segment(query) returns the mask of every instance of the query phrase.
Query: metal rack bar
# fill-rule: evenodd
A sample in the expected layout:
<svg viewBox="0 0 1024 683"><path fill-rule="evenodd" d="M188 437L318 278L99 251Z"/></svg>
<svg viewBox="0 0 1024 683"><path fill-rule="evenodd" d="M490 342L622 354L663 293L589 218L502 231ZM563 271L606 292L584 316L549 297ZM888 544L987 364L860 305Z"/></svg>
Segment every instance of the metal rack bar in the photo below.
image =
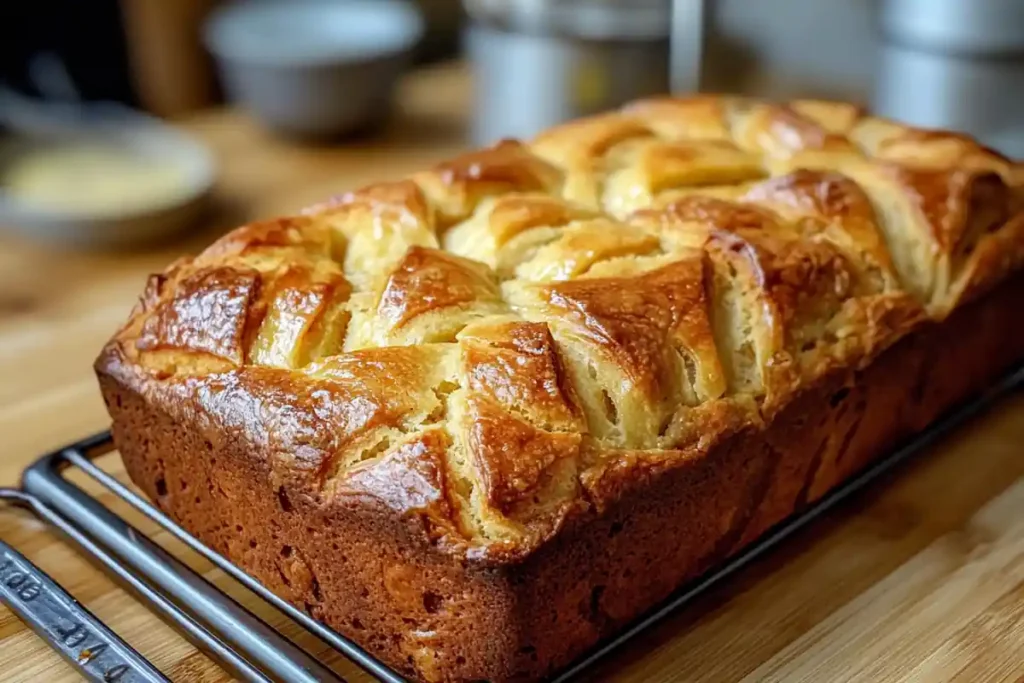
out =
<svg viewBox="0 0 1024 683"><path fill-rule="evenodd" d="M377 678L386 683L403 683L404 679L396 674L388 667L351 641L319 622L270 591L249 575L191 535L147 501L90 461L100 453L88 455L78 449L71 448L64 450L64 459L83 471L130 505L147 516L184 543L282 612Z"/></svg>
<svg viewBox="0 0 1024 683"><path fill-rule="evenodd" d="M62 474L69 466L79 469L252 591L375 677L387 683L402 683L405 679L351 641L276 596L243 571L193 537L155 507L92 462L113 448L109 432L93 436L40 459L24 471L21 492L14 491L8 496L63 533L110 574L117 577L202 650L207 651L231 673L246 681L339 681L336 675L68 480ZM587 673L594 664L718 584L726 580L860 490L925 449L1011 391L1024 385L1024 365L994 384L987 392L952 412L888 456L880 460L792 518L775 527L760 540L689 585L552 678L551 683L587 680Z"/></svg>
<svg viewBox="0 0 1024 683"><path fill-rule="evenodd" d="M103 568L125 583L198 647L207 652L239 679L255 682L282 681L309 683L340 681L339 677L133 527L62 476L63 451L41 458L23 473L22 484L24 492L42 504L34 512L63 532L89 555L97 559Z"/></svg>
<svg viewBox="0 0 1024 683"><path fill-rule="evenodd" d="M85 555L92 559L113 578L119 581L143 601L149 605L193 644L207 653L230 672L246 681L267 681L259 672L223 643L214 637L173 603L121 566L114 557L84 534L70 522L44 505L32 495L22 493L21 503L41 520L63 533Z"/></svg>
<svg viewBox="0 0 1024 683"><path fill-rule="evenodd" d="M43 571L6 543L0 541L0 600L41 637L45 640L86 680L95 683L169 683L167 678L148 661L76 600ZM31 506L34 502L23 492L12 489L0 489L0 499L22 506Z"/></svg>

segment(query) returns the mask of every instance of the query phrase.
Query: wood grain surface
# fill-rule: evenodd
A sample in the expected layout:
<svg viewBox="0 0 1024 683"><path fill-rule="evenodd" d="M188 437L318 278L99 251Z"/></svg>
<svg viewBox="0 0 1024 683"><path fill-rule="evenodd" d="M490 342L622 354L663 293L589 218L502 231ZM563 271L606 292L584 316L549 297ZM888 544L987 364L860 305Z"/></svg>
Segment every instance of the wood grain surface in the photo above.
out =
<svg viewBox="0 0 1024 683"><path fill-rule="evenodd" d="M596 679L619 681L922 681L1024 681L1024 395L1012 396L922 456L785 542L768 556L639 639L599 669ZM183 251L194 251L218 233L249 218L284 213L363 183L413 171L460 148L469 98L467 75L458 67L440 67L412 75L403 86L396 120L376 136L328 148L303 147L272 138L238 112L212 112L182 124L209 144L222 166L215 209L207 222L181 243L130 254L67 253L0 237L0 484L16 484L20 470L40 453L105 428L107 419L90 368L94 355L134 302L146 276ZM8 509L0 519L0 536L30 557L175 681L229 681L217 666L28 515ZM6 609L0 608L0 680L18 682L78 680L70 668ZM199 558L182 553L189 564L332 664L350 681L370 680ZM108 470L125 476L114 454L101 460ZM153 533L158 542L176 548L166 533ZM131 517L143 531L154 532L153 524ZM117 512L125 508L104 498Z"/></svg>

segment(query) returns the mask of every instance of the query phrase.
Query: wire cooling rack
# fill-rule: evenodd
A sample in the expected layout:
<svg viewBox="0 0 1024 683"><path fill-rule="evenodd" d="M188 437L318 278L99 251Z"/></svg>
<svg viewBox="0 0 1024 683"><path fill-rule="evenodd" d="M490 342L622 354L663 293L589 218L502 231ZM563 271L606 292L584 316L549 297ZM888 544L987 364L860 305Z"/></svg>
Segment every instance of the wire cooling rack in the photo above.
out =
<svg viewBox="0 0 1024 683"><path fill-rule="evenodd" d="M21 488L0 489L0 498L30 511L42 521L63 533L69 541L237 679L245 681L303 683L342 681L340 676L233 599L68 478L72 471L80 472L148 518L372 676L386 683L401 683L404 678L349 639L328 628L274 594L230 562L201 543L155 507L96 464L95 459L114 450L110 433L101 433L41 457L23 472ZM31 562L8 545L0 541L0 599L57 651L87 680L106 683L154 683L168 680L162 673ZM589 668L647 629L687 605L710 588L728 578L845 499L938 440L1006 394L1024 384L1023 366L1008 374L980 396L957 409L814 504L772 529L760 540L690 584L551 679L551 683L585 680Z"/></svg>

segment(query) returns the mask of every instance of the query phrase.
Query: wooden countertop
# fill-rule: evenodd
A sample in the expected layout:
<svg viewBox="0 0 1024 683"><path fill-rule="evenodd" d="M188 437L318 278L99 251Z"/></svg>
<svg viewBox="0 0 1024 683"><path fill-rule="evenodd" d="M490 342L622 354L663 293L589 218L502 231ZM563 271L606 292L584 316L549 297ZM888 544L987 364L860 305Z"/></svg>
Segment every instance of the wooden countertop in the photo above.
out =
<svg viewBox="0 0 1024 683"><path fill-rule="evenodd" d="M604 679L622 681L680 680L717 682L738 680L833 681L1024 681L1024 478L1024 396L1016 395L946 440L943 444L784 543L770 555L640 639L601 669ZM15 484L20 470L38 454L106 427L106 416L90 370L94 354L127 313L149 272L159 269L180 252L195 250L219 231L253 217L281 214L365 182L408 173L461 148L469 92L464 72L444 66L414 75L404 84L397 123L375 138L327 149L296 146L273 139L237 112L212 112L182 124L209 144L221 163L222 179L216 191L217 208L205 227L181 244L128 255L64 253L0 237L0 484ZM0 536L29 556L176 681L219 681L227 677L210 661L26 514L10 511L0 519ZM7 610L0 607L0 671L5 681L77 681L70 668ZM253 600L203 561L189 562L251 606ZM353 680L369 680L334 655L341 673ZM286 621L262 605L256 610L277 626ZM316 641L307 635L299 640L319 653Z"/></svg>

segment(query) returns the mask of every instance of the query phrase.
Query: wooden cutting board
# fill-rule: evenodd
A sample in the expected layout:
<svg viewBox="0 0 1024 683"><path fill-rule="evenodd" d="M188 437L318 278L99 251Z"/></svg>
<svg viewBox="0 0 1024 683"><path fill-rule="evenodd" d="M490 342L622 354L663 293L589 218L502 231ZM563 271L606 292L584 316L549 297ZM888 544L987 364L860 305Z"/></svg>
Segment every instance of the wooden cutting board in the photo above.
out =
<svg viewBox="0 0 1024 683"><path fill-rule="evenodd" d="M1024 394L1011 397L875 487L838 508L680 614L645 634L600 669L600 679L616 681L922 681L1024 681ZM251 217L284 213L372 179L396 177L458 150L470 93L465 71L455 66L414 74L402 88L403 115L389 131L375 139L327 149L297 147L268 137L239 112L209 113L184 124L210 144L223 166L217 209L208 226L183 244L132 255L90 255L63 253L0 238L0 484L15 484L20 470L38 454L106 427L106 416L91 373L93 355L128 312L148 272L159 269L181 251L197 249L217 232ZM0 519L0 536L28 555L175 681L228 681L218 667L26 514L8 510ZM4 682L77 681L71 669L8 611L0 607L0 670ZM190 564L290 634L298 629L250 598L206 562L189 557ZM350 681L370 680L307 635L298 640L331 660ZM121 473L115 456L104 464ZM154 538L174 548L165 532Z"/></svg>

